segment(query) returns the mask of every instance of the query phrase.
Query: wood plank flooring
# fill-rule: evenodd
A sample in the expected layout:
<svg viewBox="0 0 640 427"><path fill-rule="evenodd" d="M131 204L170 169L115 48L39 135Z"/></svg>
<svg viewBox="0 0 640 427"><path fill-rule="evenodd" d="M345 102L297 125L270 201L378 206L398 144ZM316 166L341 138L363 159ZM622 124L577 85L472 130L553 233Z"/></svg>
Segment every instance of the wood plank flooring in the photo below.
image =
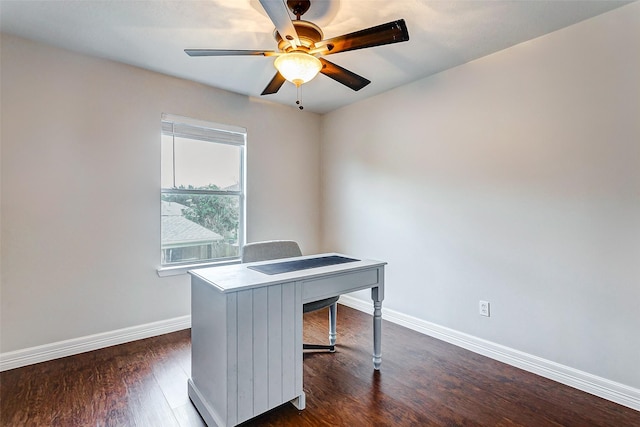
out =
<svg viewBox="0 0 640 427"><path fill-rule="evenodd" d="M381 372L373 371L371 357L371 316L343 306L338 307L338 349L336 353L306 353L304 359L304 387L308 407L300 412L288 403L244 424L248 426L591 426L640 426L640 412L613 403L498 362L396 325L383 321L383 363ZM204 426L202 419L189 401L186 384L190 369L190 331L187 330L3 372L0 376L0 422L2 426L134 426L138 427L187 426ZM327 310L305 314L304 342L325 342L327 333Z"/></svg>

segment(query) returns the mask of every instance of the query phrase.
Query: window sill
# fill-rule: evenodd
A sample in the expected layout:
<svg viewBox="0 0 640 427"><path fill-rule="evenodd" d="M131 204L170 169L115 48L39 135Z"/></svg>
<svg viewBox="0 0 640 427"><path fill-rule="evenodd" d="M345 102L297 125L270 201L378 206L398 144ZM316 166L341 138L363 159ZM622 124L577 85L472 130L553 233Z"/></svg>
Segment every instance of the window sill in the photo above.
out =
<svg viewBox="0 0 640 427"><path fill-rule="evenodd" d="M159 267L156 269L158 276L163 277L175 276L177 275L186 274L190 270L228 265L237 264L242 262L238 259L233 259L233 260L194 264L183 265L175 266Z"/></svg>

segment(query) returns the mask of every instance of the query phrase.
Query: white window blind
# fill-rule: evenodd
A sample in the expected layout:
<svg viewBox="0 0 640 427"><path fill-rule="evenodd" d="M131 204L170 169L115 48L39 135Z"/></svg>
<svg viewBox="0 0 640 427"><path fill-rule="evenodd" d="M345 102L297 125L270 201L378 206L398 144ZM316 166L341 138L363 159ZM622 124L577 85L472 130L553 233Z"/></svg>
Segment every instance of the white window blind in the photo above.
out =
<svg viewBox="0 0 640 427"><path fill-rule="evenodd" d="M244 128L197 120L179 116L164 114L162 116L162 130L163 134L174 136L233 145L245 145L246 139L246 129Z"/></svg>

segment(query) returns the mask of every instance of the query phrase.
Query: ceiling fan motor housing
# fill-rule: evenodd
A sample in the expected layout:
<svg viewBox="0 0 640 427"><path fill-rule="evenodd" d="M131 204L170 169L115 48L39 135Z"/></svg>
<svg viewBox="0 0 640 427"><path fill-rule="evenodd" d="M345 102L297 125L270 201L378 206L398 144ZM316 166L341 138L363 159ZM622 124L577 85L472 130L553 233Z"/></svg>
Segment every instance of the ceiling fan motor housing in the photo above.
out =
<svg viewBox="0 0 640 427"><path fill-rule="evenodd" d="M307 51L313 48L316 43L322 40L324 36L322 30L315 24L311 22L302 20L296 20L291 22L294 26L301 44L295 50ZM282 52L289 52L295 49L291 45L290 41L282 38L276 29L274 32L274 37L278 44L278 49Z"/></svg>

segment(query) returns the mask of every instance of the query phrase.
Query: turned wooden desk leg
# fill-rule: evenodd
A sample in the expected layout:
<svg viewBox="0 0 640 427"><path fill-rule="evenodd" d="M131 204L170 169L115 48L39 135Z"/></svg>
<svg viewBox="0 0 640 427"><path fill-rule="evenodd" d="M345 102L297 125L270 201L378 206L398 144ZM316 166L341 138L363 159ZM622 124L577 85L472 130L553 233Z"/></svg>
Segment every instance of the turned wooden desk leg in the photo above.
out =
<svg viewBox="0 0 640 427"><path fill-rule="evenodd" d="M336 329L337 307L337 303L333 303L329 308L329 321L330 325L329 332L329 345L335 345L336 341Z"/></svg>
<svg viewBox="0 0 640 427"><path fill-rule="evenodd" d="M373 322L373 335L374 342L373 359L374 369L379 370L382 362L381 353L381 308L383 296L378 287L371 289L371 294L374 305Z"/></svg>

